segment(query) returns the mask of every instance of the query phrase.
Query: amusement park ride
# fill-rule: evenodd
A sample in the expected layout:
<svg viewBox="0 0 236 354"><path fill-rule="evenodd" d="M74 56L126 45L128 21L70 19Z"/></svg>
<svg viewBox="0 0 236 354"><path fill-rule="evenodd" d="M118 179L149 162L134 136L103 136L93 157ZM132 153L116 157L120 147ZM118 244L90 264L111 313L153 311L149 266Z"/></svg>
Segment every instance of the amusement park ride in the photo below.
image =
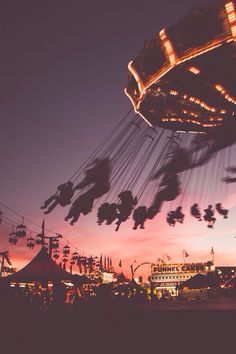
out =
<svg viewBox="0 0 236 354"><path fill-rule="evenodd" d="M228 215L228 210L219 202L223 197L222 193L216 193L218 171L226 170L231 173L236 173L236 168L230 165L231 146L236 142L235 130L236 126L236 88L234 74L235 65L236 17L236 1L226 1L201 9L196 9L176 25L160 31L154 39L146 42L138 57L128 64L129 71L128 82L125 92L132 102L136 115L130 118L131 110L104 140L95 151L75 172L67 182L59 186L56 193L46 200L41 209L48 209L43 213L48 214L58 205L64 206L72 204L65 219L73 225L83 215L89 214L97 203L101 202L97 214L99 226L104 222L109 225L116 221L116 231L132 215L134 222L133 229L144 228L145 221L153 218L162 211L163 203L177 201L176 209L168 210L166 220L171 227L184 221L182 206L186 191L191 182L192 172L196 170L198 175L198 181L202 180L201 194L205 194L205 203L209 204L202 213L196 199L189 208L191 215L199 221L205 220L212 229L216 219L213 215L215 211L225 219ZM205 186L207 180L205 174L199 167L208 164L213 175L209 186ZM223 182L234 182L236 178L226 177ZM146 207L148 196L153 198Z"/></svg>
<svg viewBox="0 0 236 354"><path fill-rule="evenodd" d="M236 14L234 1L230 1L223 4L214 5L201 9L196 9L176 25L160 31L154 39L147 41L139 56L128 64L129 78L127 87L125 91L132 103L135 111L151 126L158 126L177 131L208 133L212 128L222 126L230 120L234 121L236 100L235 93L235 82L233 74L235 66Z"/></svg>
<svg viewBox="0 0 236 354"><path fill-rule="evenodd" d="M207 222L207 227L212 228L216 221L215 212L225 220L228 216L228 210L224 208L220 202L225 195L224 187L216 188L218 183L224 186L228 183L236 181L234 177L219 178L219 170L235 174L236 168L230 165L231 147L236 143L236 88L234 75L236 54L236 1L222 1L211 6L193 11L177 24L161 31L151 41L146 41L144 47L136 58L128 64L128 82L125 92L132 103L135 115L131 117L132 109L124 117L97 148L64 184L59 185L56 192L45 201L41 207L47 215L58 206L71 206L65 219L72 225L83 215L88 215L100 203L97 213L97 224L111 225L114 221L116 231L132 216L134 223L133 229L143 229L146 221L152 219L163 210L163 205L171 202L167 211L166 220L170 226L183 223L185 218L182 207L187 208L183 200L194 176L197 183L194 187L196 194L188 207L191 215L195 220ZM49 242L49 253L57 260L60 235L46 237L42 226L42 231L35 239L30 236L27 241L27 245L31 250L35 244L44 245L47 238ZM8 241L15 246L19 238L24 238L26 234L24 219L20 225L14 225ZM86 265L89 260L80 258L77 251L72 254L71 265L79 260ZM63 265L68 261L69 245L63 248Z"/></svg>

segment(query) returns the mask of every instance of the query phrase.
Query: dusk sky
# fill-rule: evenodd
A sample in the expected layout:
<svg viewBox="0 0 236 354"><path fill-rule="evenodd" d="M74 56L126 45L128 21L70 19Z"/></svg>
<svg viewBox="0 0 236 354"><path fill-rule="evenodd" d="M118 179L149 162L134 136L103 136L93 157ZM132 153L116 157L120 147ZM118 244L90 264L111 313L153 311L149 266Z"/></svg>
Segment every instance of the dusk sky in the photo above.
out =
<svg viewBox="0 0 236 354"><path fill-rule="evenodd" d="M144 1L134 0L117 1L109 0L92 1L64 0L38 1L26 0L18 1L2 1L0 8L1 76L0 85L1 143L1 184L0 201L36 223L41 224L44 217L40 207L45 199L55 192L57 186L66 181L109 132L131 108L131 104L124 92L127 81L127 66L129 61L138 55L143 46L144 40L153 38L161 29L176 23L186 15L193 6L203 6L215 2L211 0L148 0ZM200 223L189 216L184 224L172 228L167 225L164 214L158 215L154 220L147 222L145 230L132 230L132 219L123 224L119 232L114 232L114 227L98 226L96 222L96 211L86 217L82 217L73 227L63 221L68 209L59 207L45 218L47 228L59 232L82 252L86 255L106 255L112 257L114 266L119 270L118 263L121 258L124 272L129 275L129 266L134 260L138 262L147 261L153 262L165 253L172 257L173 262L182 262L182 250L186 249L189 254L189 261L208 261L212 245L215 251L216 265L235 265L236 251L235 227L236 223L236 184L226 188L223 202L230 210L230 217L226 221L219 217L213 230L207 228L205 223ZM0 250L8 249L13 263L20 268L28 262L38 250L29 251L26 246L26 240L21 240L17 246L8 245L8 235L11 230L9 225L2 223L0 227ZM21 219L4 208L0 208L7 217L20 223ZM191 204L191 197L194 193L194 184L192 183L187 198ZM218 170L219 180L225 172ZM26 223L32 229L39 231L36 227ZM148 269L144 268L140 273L147 273ZM223 187L220 181L218 188Z"/></svg>

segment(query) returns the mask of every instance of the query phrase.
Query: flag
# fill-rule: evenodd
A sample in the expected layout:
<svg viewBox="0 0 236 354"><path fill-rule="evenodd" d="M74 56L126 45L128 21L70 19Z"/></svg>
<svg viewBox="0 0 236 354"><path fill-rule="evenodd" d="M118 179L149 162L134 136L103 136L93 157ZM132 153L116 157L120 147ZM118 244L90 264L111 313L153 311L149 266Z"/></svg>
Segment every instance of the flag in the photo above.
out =
<svg viewBox="0 0 236 354"><path fill-rule="evenodd" d="M122 263L120 259L119 266L120 267L122 267Z"/></svg>
<svg viewBox="0 0 236 354"><path fill-rule="evenodd" d="M172 258L171 257L167 255L167 259L169 262Z"/></svg>
<svg viewBox="0 0 236 354"><path fill-rule="evenodd" d="M184 249L183 253L184 251L184 257L188 257L189 255Z"/></svg>
<svg viewBox="0 0 236 354"><path fill-rule="evenodd" d="M214 255L214 250L212 246L210 254L213 255Z"/></svg>

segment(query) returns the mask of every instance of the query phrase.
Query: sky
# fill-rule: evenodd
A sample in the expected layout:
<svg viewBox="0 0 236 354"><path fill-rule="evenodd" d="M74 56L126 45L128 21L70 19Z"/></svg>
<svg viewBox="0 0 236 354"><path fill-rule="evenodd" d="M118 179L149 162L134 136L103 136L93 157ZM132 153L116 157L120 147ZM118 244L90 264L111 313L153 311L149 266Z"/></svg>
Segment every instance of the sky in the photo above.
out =
<svg viewBox="0 0 236 354"><path fill-rule="evenodd" d="M0 10L0 40L1 44L0 69L1 73L0 88L0 113L1 117L0 144L1 163L0 180L0 201L36 223L41 224L44 216L39 207L45 199L55 192L57 186L66 181L109 132L131 108L131 103L123 92L127 82L127 66L129 61L136 57L142 48L145 39L152 39L161 29L176 23L186 15L192 7L212 4L213 0L146 0L94 1L66 0L37 1L28 0L16 1L1 1ZM212 245L215 250L216 264L234 265L236 256L236 241L234 235L236 215L235 198L236 186L230 185L225 196L224 204L230 206L230 218L226 220L218 220L214 230L207 229L205 224L189 219L182 225L171 228L166 224L164 216L150 221L145 230L132 231L132 219L123 225L117 234L112 227L97 227L95 213L83 218L72 227L63 221L67 210L58 208L45 218L47 228L59 232L85 255L106 255L112 257L114 266L119 270L118 263L122 260L122 270L129 276L130 263L153 262L164 254L171 256L173 262L181 262L184 248L189 254L189 261L208 261ZM0 227L0 250L8 249L13 262L20 268L26 264L38 250L29 251L25 246L25 239L16 246L10 246L7 241L11 227L4 223ZM16 222L22 222L20 218L3 208L4 215ZM189 201L196 185L192 182L188 197ZM139 274L148 274L149 268L144 267Z"/></svg>

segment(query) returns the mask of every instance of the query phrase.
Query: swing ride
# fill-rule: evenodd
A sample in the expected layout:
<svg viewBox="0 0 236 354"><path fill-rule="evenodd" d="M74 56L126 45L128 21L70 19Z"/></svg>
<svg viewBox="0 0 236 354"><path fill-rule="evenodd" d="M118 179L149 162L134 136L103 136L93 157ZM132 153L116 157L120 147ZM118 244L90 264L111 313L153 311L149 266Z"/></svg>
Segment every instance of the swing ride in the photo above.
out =
<svg viewBox="0 0 236 354"><path fill-rule="evenodd" d="M222 200L224 190L217 192L215 187L219 180L217 172L228 168L231 173L236 171L235 167L230 167L230 148L236 142L235 127L236 84L233 75L235 67L236 15L236 1L229 1L193 11L176 25L163 30L153 39L146 42L138 57L128 64L128 83L125 92L131 101L135 112L134 116L129 112L71 177L66 183L59 186L56 193L45 202L41 209L46 209L45 214L49 213L58 205L65 206L71 204L69 211L65 219L72 225L83 215L87 215L100 203L97 213L97 223L111 225L114 221L116 231L132 216L134 223L133 229L144 228L145 221L153 218L163 210L163 205L171 201L171 205L167 213L166 221L171 226L184 222L185 216L182 209L183 200L196 172L200 190L198 195L205 194L204 205L209 205L201 212L199 204L193 201L189 208L190 215L199 221L206 221L211 229L216 222L215 211L225 219L229 213L218 200ZM212 175L210 185L206 186L206 175L208 169ZM226 177L223 182L234 182L234 178ZM177 205L172 209L175 200Z"/></svg>
<svg viewBox="0 0 236 354"><path fill-rule="evenodd" d="M140 55L128 64L129 74L128 84L125 91L132 103L135 111L150 125L162 127L176 131L183 131L206 132L214 127L221 126L227 121L234 118L236 101L235 92L235 83L232 77L235 67L236 12L234 0L222 5L215 5L200 9L196 9L176 25L160 31L158 35L150 41L146 41Z"/></svg>

